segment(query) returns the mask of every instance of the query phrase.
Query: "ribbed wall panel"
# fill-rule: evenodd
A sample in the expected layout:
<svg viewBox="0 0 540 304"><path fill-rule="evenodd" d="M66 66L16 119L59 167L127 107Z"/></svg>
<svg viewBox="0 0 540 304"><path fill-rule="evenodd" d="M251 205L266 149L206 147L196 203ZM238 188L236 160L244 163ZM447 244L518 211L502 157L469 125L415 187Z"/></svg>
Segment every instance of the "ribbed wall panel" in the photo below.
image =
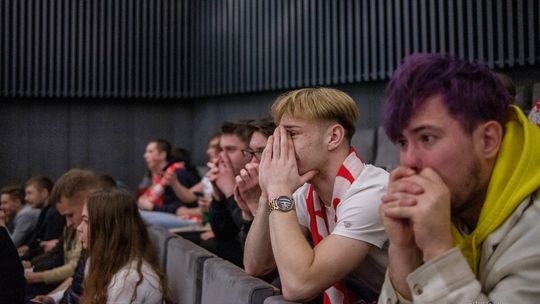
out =
<svg viewBox="0 0 540 304"><path fill-rule="evenodd" d="M497 68L539 64L540 59L540 5L538 0L335 0L115 0L0 0L0 96L76 97L187 98L349 83L387 79L405 55L415 52L448 52L469 60L479 60Z"/></svg>

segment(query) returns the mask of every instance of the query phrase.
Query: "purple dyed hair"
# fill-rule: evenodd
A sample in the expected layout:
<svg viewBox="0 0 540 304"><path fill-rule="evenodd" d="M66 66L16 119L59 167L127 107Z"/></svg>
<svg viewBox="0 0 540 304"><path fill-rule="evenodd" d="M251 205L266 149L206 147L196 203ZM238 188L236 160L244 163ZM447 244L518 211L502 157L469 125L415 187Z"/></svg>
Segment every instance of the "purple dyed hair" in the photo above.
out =
<svg viewBox="0 0 540 304"><path fill-rule="evenodd" d="M508 119L509 107L513 100L495 73L485 66L477 63L471 63L448 55L438 54L414 54L405 58L404 63L394 72L386 91L387 98L384 108L384 127L389 138L394 142L398 141L402 131L409 123L412 115L428 98L438 94L442 95L444 103L451 115L459 121L464 130L470 134L479 123L492 120L499 122L504 127Z"/></svg>

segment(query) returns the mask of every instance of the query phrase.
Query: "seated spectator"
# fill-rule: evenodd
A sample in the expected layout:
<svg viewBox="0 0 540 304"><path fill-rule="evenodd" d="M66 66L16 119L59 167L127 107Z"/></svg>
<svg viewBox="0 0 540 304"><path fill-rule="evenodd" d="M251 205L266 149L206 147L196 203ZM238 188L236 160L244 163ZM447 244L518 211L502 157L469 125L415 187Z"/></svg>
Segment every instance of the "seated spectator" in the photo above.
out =
<svg viewBox="0 0 540 304"><path fill-rule="evenodd" d="M72 277L67 279L61 284L47 295L36 296L33 300L38 302L54 304L52 303L69 304L78 304L82 295L84 274L87 258L87 251L83 248ZM118 187L114 178L109 175L98 175L98 188L104 190Z"/></svg>
<svg viewBox="0 0 540 304"><path fill-rule="evenodd" d="M485 66L440 54L417 54L408 57L394 73L387 89L388 96L384 109L384 125L389 138L400 145L400 166L392 172L387 194L383 198L380 211L389 240L389 261L387 275L379 302L390 303L405 302L440 303L534 303L540 299L540 195L540 129L529 123L521 110L512 104L513 99L494 73Z"/></svg>
<svg viewBox="0 0 540 304"><path fill-rule="evenodd" d="M55 288L58 284L71 277L76 266L81 252L81 243L77 238L76 232L74 229L81 221L83 208L90 194L99 189L99 179L92 171L77 169L72 169L60 177L53 188L51 196L51 200L55 205L60 214L64 216L66 220L66 228L61 240L51 252L38 256L31 261L34 271L29 271L25 273L27 283L26 298L30 299L37 295L46 294ZM59 251L61 259L61 266L51 262L56 259Z"/></svg>
<svg viewBox="0 0 540 304"><path fill-rule="evenodd" d="M98 176L99 182L99 188L102 189L107 189L116 187L120 187L123 185L118 185L118 184L114 177L108 174L101 174Z"/></svg>
<svg viewBox="0 0 540 304"><path fill-rule="evenodd" d="M157 303L169 302L166 276L160 268L154 246L148 246L151 242L145 225L141 218L136 206L134 198L127 192L117 189L110 189L94 193L89 199L83 211L83 218L77 229L84 247L89 253L88 272L84 282L83 303Z"/></svg>
<svg viewBox="0 0 540 304"><path fill-rule="evenodd" d="M247 149L242 150L243 155L249 158L250 160L235 178L236 184L234 191L234 197L239 207L242 211L242 217L243 223L239 235L240 243L243 248L248 232L257 210L261 194L261 190L259 185L258 170L261 157L269 136L271 136L276 128L275 124L271 118L251 121L248 126L253 129L253 132Z"/></svg>
<svg viewBox="0 0 540 304"><path fill-rule="evenodd" d="M19 259L16 249L5 226L0 226L0 303L11 303L15 304L24 303L25 286L26 284L24 277L24 271Z"/></svg>
<svg viewBox="0 0 540 304"><path fill-rule="evenodd" d="M137 200L137 204L141 211L141 215L146 222L162 226L166 228L172 228L193 225L194 221L183 220L176 216L177 209L189 203L195 203L195 197L190 197L191 201L184 201L178 196L174 189L177 188L177 183L189 188L196 184L201 178L195 172L187 170L184 162L175 162L171 156L171 146L165 139L158 139L149 142L146 149L144 156L148 169L151 173L152 179L152 183Z"/></svg>
<svg viewBox="0 0 540 304"><path fill-rule="evenodd" d="M173 172L166 172L163 177L168 185L172 188L178 198L179 198L185 203L176 210L176 215L181 218L188 218L192 216L196 216L200 217L201 214L197 203L197 196L192 189L202 182L198 170L192 163L190 153L185 148L177 147L172 150L171 155L172 162L184 164L184 169L192 176L196 177L199 181L198 183L189 188L180 183Z"/></svg>
<svg viewBox="0 0 540 304"><path fill-rule="evenodd" d="M197 195L197 203L201 212L203 219L203 223L209 222L209 207L214 193L214 189L212 183L206 174L199 183L194 186L190 189L193 193ZM221 133L219 132L212 135L208 143L206 154L207 154L208 161L207 165L213 164L218 158L221 151L220 142ZM215 236L212 231L208 231L201 234L201 240L207 240Z"/></svg>
<svg viewBox="0 0 540 304"><path fill-rule="evenodd" d="M24 189L17 185L5 186L0 191L1 197L0 195L1 208L4 214L5 218L0 218L0 226L6 227L13 242L16 247L21 246L30 240L34 229L38 220L40 210L33 208L30 204L26 204L24 197Z"/></svg>
<svg viewBox="0 0 540 304"><path fill-rule="evenodd" d="M242 217L241 210L234 199L235 177L246 164L249 160L249 155L245 156L242 151L248 147L249 142L253 129L247 126L249 121L241 121L237 122L226 122L222 124L220 142L221 151L219 157L213 163L209 163L210 169L207 175L213 186L214 190L213 199L209 208L209 220L215 237L202 241L200 245L221 257L230 261L239 266L242 266L242 251L238 234L242 225Z"/></svg>
<svg viewBox="0 0 540 304"><path fill-rule="evenodd" d="M26 182L25 193L25 199L34 209L41 209L36 226L33 231L31 239L23 245L18 248L19 253L23 259L30 259L41 253L50 251L57 244L65 226L65 218L61 216L57 209L50 204L50 193L54 184L48 177L42 176L36 176L31 178Z"/></svg>
<svg viewBox="0 0 540 304"><path fill-rule="evenodd" d="M351 146L358 114L357 106L350 96L338 90L323 88L295 90L278 98L272 106L272 116L279 125L268 141L259 165L259 181L262 192L257 212L247 237L244 254L245 272L258 276L270 273L277 265L284 298L293 301L306 301L322 295L326 303L349 303L362 300L368 302L376 300L383 281L386 267L385 234L378 212L381 197L385 192L389 174L382 169L363 163ZM314 246L310 246L306 236L311 236Z"/></svg>

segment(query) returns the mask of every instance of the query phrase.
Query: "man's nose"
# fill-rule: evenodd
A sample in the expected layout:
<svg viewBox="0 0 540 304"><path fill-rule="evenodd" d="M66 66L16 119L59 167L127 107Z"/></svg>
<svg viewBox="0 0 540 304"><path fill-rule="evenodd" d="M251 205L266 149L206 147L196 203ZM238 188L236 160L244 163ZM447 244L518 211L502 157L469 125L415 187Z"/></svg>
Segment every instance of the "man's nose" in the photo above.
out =
<svg viewBox="0 0 540 304"><path fill-rule="evenodd" d="M411 168L418 172L422 170L422 156L420 152L413 145L409 145L406 147L402 147L400 151L400 164L407 167Z"/></svg>

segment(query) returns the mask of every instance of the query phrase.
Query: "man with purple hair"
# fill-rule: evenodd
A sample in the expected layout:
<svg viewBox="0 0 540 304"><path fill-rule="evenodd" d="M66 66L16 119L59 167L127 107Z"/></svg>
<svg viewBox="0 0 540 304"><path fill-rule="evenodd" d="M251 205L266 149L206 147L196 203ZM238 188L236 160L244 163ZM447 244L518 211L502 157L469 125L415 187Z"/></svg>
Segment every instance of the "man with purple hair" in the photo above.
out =
<svg viewBox="0 0 540 304"><path fill-rule="evenodd" d="M520 109L512 105L512 98L494 73L484 66L439 54L417 54L409 57L395 72L388 87L384 121L386 131L390 138L400 146L400 166L391 173L387 194L383 197L380 212L389 241L389 265L379 302L389 303L404 302L483 303L532 303L540 299L540 223L540 193L540 129L529 123Z"/></svg>

